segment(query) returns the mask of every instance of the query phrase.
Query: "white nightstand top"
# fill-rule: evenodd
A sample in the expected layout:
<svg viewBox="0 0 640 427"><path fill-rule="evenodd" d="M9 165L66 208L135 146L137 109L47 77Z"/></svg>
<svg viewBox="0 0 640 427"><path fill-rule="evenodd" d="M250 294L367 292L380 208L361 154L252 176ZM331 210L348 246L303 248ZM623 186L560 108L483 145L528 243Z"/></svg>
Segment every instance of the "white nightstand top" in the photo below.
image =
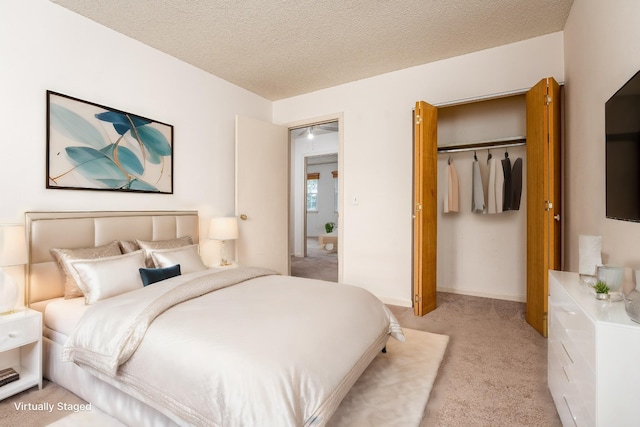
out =
<svg viewBox="0 0 640 427"><path fill-rule="evenodd" d="M229 264L224 266L219 264L213 264L208 266L207 265L208 269L215 270L224 270L228 269L237 268L239 267L239 264L235 262L233 262Z"/></svg>
<svg viewBox="0 0 640 427"><path fill-rule="evenodd" d="M3 314L0 314L0 323L18 320L24 318L34 316L39 316L42 314L35 310L25 307L19 307L11 312Z"/></svg>

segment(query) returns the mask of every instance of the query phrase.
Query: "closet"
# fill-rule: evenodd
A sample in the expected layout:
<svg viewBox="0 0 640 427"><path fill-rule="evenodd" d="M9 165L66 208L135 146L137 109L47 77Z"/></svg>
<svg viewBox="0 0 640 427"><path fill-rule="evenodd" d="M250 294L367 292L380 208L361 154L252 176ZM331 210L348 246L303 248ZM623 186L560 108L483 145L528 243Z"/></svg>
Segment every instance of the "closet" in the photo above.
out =
<svg viewBox="0 0 640 427"><path fill-rule="evenodd" d="M559 85L551 78L545 78L528 91L494 98L435 107L423 101L416 103L414 123L414 273L413 294L415 315L423 315L437 307L436 289L482 296L513 298L514 293L523 294L522 285L526 281L527 322L546 337L547 295L547 270L560 268L560 126L560 108ZM519 209L493 214L471 214L472 163L475 156L482 166L492 157L498 166L506 156L512 164L521 157L524 171L522 178L522 197ZM459 173L459 213L443 213L443 193L446 189L446 168L450 161Z"/></svg>

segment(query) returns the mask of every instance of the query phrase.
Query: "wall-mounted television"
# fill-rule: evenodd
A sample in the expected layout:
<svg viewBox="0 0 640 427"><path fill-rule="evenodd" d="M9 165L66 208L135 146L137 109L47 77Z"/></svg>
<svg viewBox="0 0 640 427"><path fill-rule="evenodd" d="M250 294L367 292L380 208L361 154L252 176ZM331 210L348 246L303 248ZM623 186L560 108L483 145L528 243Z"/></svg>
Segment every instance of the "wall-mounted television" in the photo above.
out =
<svg viewBox="0 0 640 427"><path fill-rule="evenodd" d="M615 219L640 222L640 70L620 88L605 104L606 150L606 217Z"/></svg>

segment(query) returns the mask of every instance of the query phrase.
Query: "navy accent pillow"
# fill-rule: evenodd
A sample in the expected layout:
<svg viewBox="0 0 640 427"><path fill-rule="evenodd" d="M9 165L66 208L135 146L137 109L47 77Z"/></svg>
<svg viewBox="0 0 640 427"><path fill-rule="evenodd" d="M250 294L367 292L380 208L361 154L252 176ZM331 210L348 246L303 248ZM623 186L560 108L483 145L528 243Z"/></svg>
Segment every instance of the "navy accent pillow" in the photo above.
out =
<svg viewBox="0 0 640 427"><path fill-rule="evenodd" d="M180 264L172 266L163 268L139 268L139 270L142 280L144 286L147 286L153 283L177 276L181 274L180 268Z"/></svg>

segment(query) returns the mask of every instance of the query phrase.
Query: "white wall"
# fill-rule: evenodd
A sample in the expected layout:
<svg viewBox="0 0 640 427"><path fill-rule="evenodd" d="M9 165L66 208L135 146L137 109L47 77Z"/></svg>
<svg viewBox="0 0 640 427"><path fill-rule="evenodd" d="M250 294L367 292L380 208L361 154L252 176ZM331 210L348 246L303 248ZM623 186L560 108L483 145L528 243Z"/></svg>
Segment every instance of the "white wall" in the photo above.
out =
<svg viewBox="0 0 640 427"><path fill-rule="evenodd" d="M508 148L511 165L518 157L523 159L523 186L520 209L496 214L479 214L471 212L473 158L476 153L483 178L485 198L488 193L488 171L487 160L489 152L496 159L498 170L502 173L501 161L504 157L505 149L480 150L438 154L438 249L437 276L439 290L464 294L522 301L526 301L526 244L527 240L526 187L526 146ZM526 135L526 105L525 94L447 107L438 108L438 140L440 146L452 146ZM443 202L447 192L446 166L450 157L457 171L459 183L459 212L443 214Z"/></svg>
<svg viewBox="0 0 640 427"><path fill-rule="evenodd" d="M564 79L563 44L562 32L374 77L312 93L274 102L274 123L293 123L311 118L340 113L344 114L342 159L344 170L342 176L344 188L342 268L344 282L365 287L388 303L411 305L412 187L412 111L416 102L421 99L434 104L530 88L543 77L551 76L561 83ZM358 198L360 204L351 204L354 197ZM513 299L520 298L514 292Z"/></svg>
<svg viewBox="0 0 640 427"><path fill-rule="evenodd" d="M0 3L0 115L3 132L0 172L3 202L0 206L0 221L21 223L24 210L176 209L198 209L204 218L233 213L234 115L241 114L278 123L290 123L344 112L344 201L358 197L359 204L344 203L343 280L364 287L391 303L411 304L411 111L416 100L423 99L434 104L527 88L546 75L564 81L562 32L376 77L273 103L115 32L45 0L5 0ZM45 91L49 89L174 125L174 195L165 195L45 189ZM596 21L597 13L573 21ZM620 47L632 50L631 43L620 43ZM607 26L615 34L626 30ZM605 17L619 12L606 10ZM601 22L594 27L605 28Z"/></svg>
<svg viewBox="0 0 640 427"><path fill-rule="evenodd" d="M1 195L0 222L23 222L23 212L30 210L196 209L200 211L205 233L208 228L208 217L234 214L234 116L240 114L271 121L271 102L45 0L2 0L0 5L0 122L2 130L0 168ZM165 195L45 189L46 114L45 103L48 89L174 125L174 195ZM218 257L218 251L211 248L212 257Z"/></svg>
<svg viewBox="0 0 640 427"><path fill-rule="evenodd" d="M578 272L578 235L583 234L602 235L603 262L626 267L625 276L625 286L627 290L635 285L631 269L640 269L640 224L605 218L605 102L632 76L640 69L640 27L637 20L640 15L640 2L633 0L619 0L615 2L575 1L565 28L566 110L566 143L564 148L565 200L564 213L566 270Z"/></svg>

